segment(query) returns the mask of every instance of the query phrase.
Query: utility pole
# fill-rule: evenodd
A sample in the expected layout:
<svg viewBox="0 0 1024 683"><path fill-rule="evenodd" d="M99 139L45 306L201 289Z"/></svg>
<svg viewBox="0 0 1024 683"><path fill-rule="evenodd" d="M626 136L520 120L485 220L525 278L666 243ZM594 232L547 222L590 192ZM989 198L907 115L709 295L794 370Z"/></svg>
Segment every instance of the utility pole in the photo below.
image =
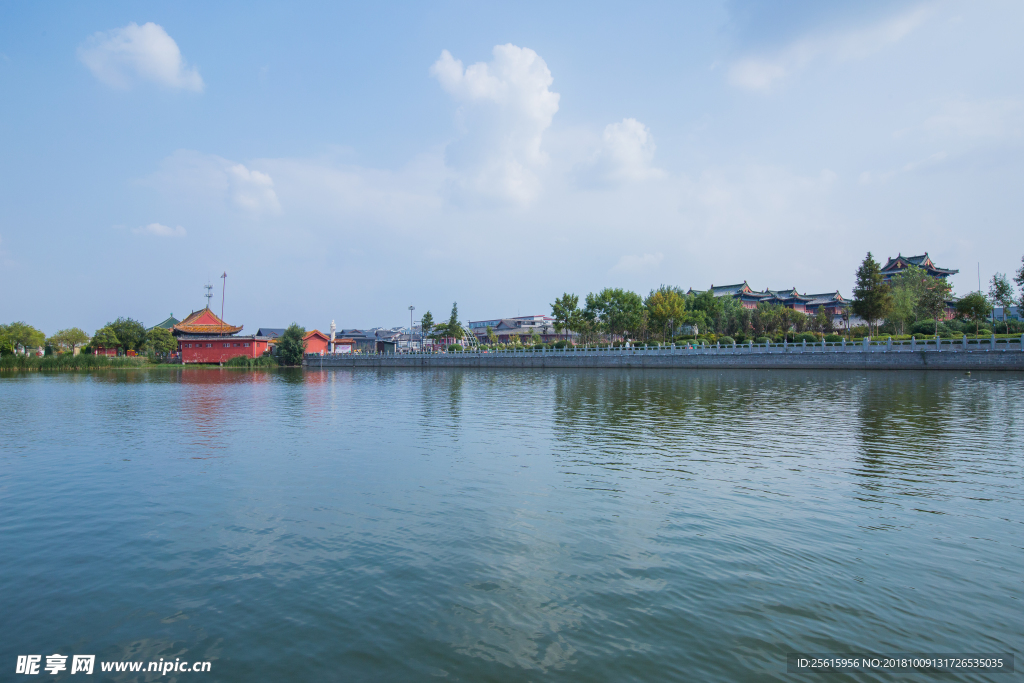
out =
<svg viewBox="0 0 1024 683"><path fill-rule="evenodd" d="M222 312L221 319L223 322L224 310L224 301L226 289L226 276L227 278L226 271L224 271L221 277L223 281L222 290Z"/></svg>
<svg viewBox="0 0 1024 683"><path fill-rule="evenodd" d="M212 284L208 284L204 286L206 290L206 294L204 296L208 299L207 303L206 308L209 309L210 303L212 296Z"/></svg>
<svg viewBox="0 0 1024 683"><path fill-rule="evenodd" d="M409 351L412 352L413 334L413 312L415 309L415 307L411 305L408 308L410 315L410 323L409 346Z"/></svg>

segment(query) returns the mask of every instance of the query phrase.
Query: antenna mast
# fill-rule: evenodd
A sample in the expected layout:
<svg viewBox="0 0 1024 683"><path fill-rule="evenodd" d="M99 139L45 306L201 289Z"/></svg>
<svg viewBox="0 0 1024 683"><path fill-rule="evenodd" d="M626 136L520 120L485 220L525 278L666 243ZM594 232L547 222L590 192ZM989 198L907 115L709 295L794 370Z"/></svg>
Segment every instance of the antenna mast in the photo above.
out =
<svg viewBox="0 0 1024 683"><path fill-rule="evenodd" d="M224 310L224 301L226 289L226 276L227 278L226 271L224 271L221 277L223 281L222 290L222 312L221 319L223 322Z"/></svg>
<svg viewBox="0 0 1024 683"><path fill-rule="evenodd" d="M212 285L208 283L208 284L204 286L206 290L206 294L204 295L208 300L206 308L209 308L210 300L212 297Z"/></svg>

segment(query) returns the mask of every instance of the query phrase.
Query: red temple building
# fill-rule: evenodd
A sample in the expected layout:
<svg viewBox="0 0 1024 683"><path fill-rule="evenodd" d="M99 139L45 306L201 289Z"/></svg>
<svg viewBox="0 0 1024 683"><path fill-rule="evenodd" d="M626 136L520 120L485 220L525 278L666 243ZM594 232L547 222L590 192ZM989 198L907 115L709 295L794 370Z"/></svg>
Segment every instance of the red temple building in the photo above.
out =
<svg viewBox="0 0 1024 683"><path fill-rule="evenodd" d="M177 338L182 363L221 363L238 356L253 358L261 356L269 349L270 338L255 335L245 336L237 336L244 327L229 325L219 318L208 307L192 313L179 323L172 327L172 334Z"/></svg>
<svg viewBox="0 0 1024 683"><path fill-rule="evenodd" d="M310 354L324 354L328 352L330 340L326 335L318 330L314 329L303 337L303 341L305 353Z"/></svg>

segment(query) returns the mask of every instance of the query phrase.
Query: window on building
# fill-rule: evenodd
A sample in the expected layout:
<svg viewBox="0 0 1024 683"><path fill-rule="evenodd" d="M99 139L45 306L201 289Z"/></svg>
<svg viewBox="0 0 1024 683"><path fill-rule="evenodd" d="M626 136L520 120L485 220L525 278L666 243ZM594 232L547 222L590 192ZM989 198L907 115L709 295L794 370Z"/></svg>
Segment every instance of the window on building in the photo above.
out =
<svg viewBox="0 0 1024 683"><path fill-rule="evenodd" d="M207 348L212 348L212 343L209 343L207 344L206 345Z"/></svg>
<svg viewBox="0 0 1024 683"><path fill-rule="evenodd" d="M248 347L251 345L248 343L244 343L244 347Z"/></svg>

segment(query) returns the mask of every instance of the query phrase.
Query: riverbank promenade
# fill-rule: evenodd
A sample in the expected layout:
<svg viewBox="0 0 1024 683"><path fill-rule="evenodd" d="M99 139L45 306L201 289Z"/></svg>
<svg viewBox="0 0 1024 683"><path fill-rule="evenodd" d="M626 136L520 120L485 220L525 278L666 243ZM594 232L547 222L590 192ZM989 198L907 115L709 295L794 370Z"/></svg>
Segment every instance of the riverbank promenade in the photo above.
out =
<svg viewBox="0 0 1024 683"><path fill-rule="evenodd" d="M1024 334L1020 338L893 340L889 339L846 342L739 344L680 344L651 348L623 347L578 347L506 350L469 350L443 353L308 354L302 362L305 368L468 367L491 368L621 368L856 369L899 370L903 369L988 370L1024 371Z"/></svg>

